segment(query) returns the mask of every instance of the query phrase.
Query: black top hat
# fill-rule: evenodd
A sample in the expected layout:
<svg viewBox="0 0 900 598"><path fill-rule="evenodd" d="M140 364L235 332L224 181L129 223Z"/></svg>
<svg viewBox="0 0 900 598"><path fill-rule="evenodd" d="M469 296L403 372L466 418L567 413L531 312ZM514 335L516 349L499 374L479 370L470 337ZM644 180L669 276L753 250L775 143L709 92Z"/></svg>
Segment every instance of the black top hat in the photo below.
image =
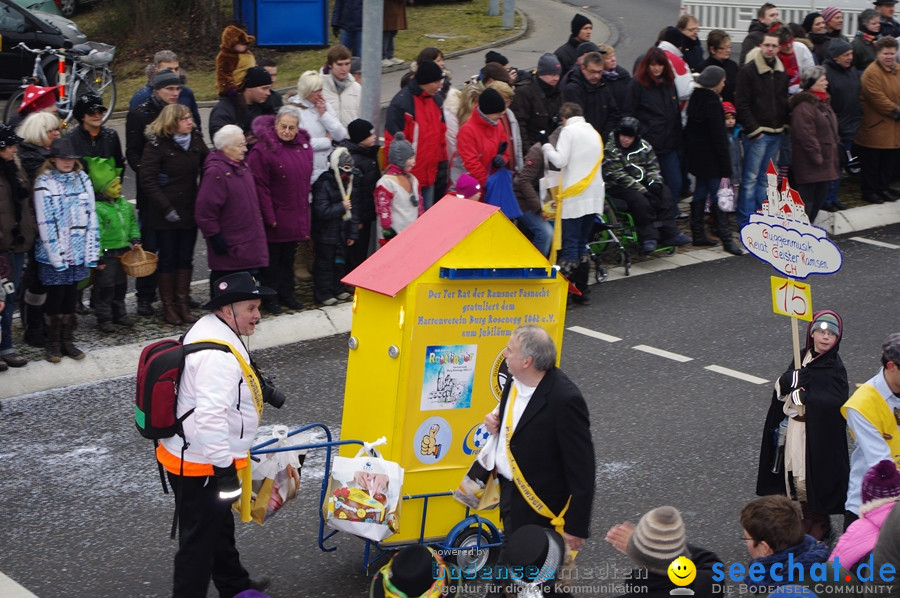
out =
<svg viewBox="0 0 900 598"><path fill-rule="evenodd" d="M267 298L276 295L275 291L266 287L258 286L249 272L236 272L215 280L212 298L203 309L214 310L229 304L250 300Z"/></svg>
<svg viewBox="0 0 900 598"><path fill-rule="evenodd" d="M61 137L53 140L50 147L49 157L53 158L76 159L82 158L75 148L70 137Z"/></svg>
<svg viewBox="0 0 900 598"><path fill-rule="evenodd" d="M436 583L454 584L450 581L451 574L444 569L445 576L441 579L436 579L434 568L434 562L442 563L440 558L424 545L417 544L403 548L374 576L370 586L369 598L385 598L386 594L385 588L386 584L394 594L402 593L409 598L417 598L429 592ZM456 598L459 594L459 585L455 587L446 586L454 591L448 595ZM458 572L455 577L459 579Z"/></svg>

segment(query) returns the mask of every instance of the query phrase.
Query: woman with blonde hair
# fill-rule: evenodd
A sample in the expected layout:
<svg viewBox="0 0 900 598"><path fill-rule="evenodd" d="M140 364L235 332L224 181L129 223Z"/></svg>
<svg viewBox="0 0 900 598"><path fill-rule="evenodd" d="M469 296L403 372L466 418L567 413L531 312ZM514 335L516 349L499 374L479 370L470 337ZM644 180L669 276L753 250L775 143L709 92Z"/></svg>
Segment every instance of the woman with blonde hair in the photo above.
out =
<svg viewBox="0 0 900 598"><path fill-rule="evenodd" d="M145 192L147 209L142 214L148 227L156 232L159 259L157 271L159 292L165 321L171 325L192 324L197 320L190 312L189 299L193 257L197 234L197 227L194 214L200 174L206 157L209 151L194 123L190 108L177 103L165 106L159 116L144 129L147 140L144 148L139 176L141 187Z"/></svg>
<svg viewBox="0 0 900 598"><path fill-rule="evenodd" d="M306 130L309 134L314 153L313 169L311 179L311 183L315 182L321 173L328 169L328 162L327 158L332 149L332 142L338 142L347 137L347 130L341 123L336 113L327 103L322 95L323 81L321 75L315 71L310 70L302 73L297 82L297 94L289 98L288 102L298 107L300 115L299 127Z"/></svg>

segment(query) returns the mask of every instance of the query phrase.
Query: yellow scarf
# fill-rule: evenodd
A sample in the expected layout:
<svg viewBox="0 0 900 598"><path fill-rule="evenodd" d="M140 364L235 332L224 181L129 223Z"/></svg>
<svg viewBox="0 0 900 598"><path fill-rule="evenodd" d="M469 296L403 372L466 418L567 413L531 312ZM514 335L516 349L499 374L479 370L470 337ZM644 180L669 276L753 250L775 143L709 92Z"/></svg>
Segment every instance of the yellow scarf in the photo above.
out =
<svg viewBox="0 0 900 598"><path fill-rule="evenodd" d="M560 177L560 184L556 199L556 214L552 244L549 259L551 263L556 263L556 253L562 248L562 220L563 200L583 193L591 183L597 174L602 164L604 153L602 139L601 140L601 152L598 160L590 172L584 178L563 190Z"/></svg>

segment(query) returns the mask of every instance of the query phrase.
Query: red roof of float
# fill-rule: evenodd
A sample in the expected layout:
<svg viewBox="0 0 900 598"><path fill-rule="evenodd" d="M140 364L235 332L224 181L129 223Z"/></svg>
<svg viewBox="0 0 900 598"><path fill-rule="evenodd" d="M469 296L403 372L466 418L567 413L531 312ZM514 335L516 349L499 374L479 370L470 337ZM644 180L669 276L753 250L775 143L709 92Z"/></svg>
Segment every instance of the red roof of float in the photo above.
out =
<svg viewBox="0 0 900 598"><path fill-rule="evenodd" d="M445 255L474 230L500 209L498 207L460 198L454 195L446 195L402 232L342 279L343 283L383 294L392 297L396 295Z"/></svg>

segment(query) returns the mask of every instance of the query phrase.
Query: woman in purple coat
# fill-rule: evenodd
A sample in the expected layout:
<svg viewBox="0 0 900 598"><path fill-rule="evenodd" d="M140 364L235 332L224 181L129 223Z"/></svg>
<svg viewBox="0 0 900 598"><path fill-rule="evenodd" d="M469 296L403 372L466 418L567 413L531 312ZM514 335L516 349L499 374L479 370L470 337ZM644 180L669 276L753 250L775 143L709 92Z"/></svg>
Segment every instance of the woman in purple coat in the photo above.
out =
<svg viewBox="0 0 900 598"><path fill-rule="evenodd" d="M256 276L260 269L268 266L268 251L262 217L253 176L244 158L247 152L247 146L244 134L240 127L233 125L226 125L216 132L213 141L215 148L207 157L196 203L195 220L207 243L210 285L211 293L217 280L228 274L245 270Z"/></svg>
<svg viewBox="0 0 900 598"><path fill-rule="evenodd" d="M251 126L258 141L247 156L247 161L254 178L268 244L269 265L260 272L262 284L277 291L277 296L264 300L263 307L272 314L282 313L281 305L294 310L302 309L303 304L294 297L294 256L299 241L308 241L310 237L310 205L308 200L312 175L313 153L309 133L299 127L299 110L292 106L283 106L275 116L269 115L256 118Z"/></svg>

